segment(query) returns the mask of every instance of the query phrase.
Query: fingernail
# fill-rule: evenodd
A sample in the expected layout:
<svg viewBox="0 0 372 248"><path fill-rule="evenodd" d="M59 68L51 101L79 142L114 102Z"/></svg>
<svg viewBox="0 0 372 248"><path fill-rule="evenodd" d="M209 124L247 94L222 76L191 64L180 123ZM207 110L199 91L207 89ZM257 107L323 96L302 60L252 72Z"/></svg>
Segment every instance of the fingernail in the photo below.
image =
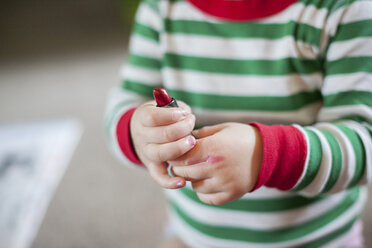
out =
<svg viewBox="0 0 372 248"><path fill-rule="evenodd" d="M176 186L178 187L176 188L180 188L184 187L183 182L178 182Z"/></svg>
<svg viewBox="0 0 372 248"><path fill-rule="evenodd" d="M190 146L194 146L196 143L196 141L194 137L192 136L188 136L187 141L187 142Z"/></svg>

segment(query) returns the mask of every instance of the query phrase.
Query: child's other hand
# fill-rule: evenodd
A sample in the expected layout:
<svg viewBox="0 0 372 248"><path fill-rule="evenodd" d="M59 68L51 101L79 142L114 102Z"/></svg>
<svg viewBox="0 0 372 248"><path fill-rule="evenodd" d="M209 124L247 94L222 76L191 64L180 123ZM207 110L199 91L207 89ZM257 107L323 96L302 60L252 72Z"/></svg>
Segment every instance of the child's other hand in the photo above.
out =
<svg viewBox="0 0 372 248"><path fill-rule="evenodd" d="M193 132L197 139L197 143L193 149L183 156L173 161L168 162L172 165L173 173L177 176L182 177L192 182L192 186L201 201L208 204L217 205L223 204L239 198L251 190L252 190L257 180L261 165L262 157L262 143L260 134L257 128L249 125L234 123L225 123L218 125L205 127L199 130Z"/></svg>
<svg viewBox="0 0 372 248"><path fill-rule="evenodd" d="M158 184L165 188L173 189L183 187L186 183L184 178L176 177L173 178L168 175L167 169L168 165L166 161L176 159L184 154L194 147L195 143L195 138L190 135L195 125L195 116L192 114L189 106L182 102L178 102L180 108L162 108L156 107L154 102L152 101L143 104L137 108L132 117L130 125L131 135L135 150L139 158L148 169L151 176Z"/></svg>

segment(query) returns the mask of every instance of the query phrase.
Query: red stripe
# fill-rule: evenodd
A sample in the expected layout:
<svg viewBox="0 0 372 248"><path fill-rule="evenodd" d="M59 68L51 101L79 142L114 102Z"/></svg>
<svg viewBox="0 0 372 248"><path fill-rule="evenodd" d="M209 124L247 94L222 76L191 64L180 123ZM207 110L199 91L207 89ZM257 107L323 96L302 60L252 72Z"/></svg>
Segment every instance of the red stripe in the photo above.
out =
<svg viewBox="0 0 372 248"><path fill-rule="evenodd" d="M233 21L244 21L258 19L270 16L280 12L292 4L298 0L295 0L233 0L189 0L190 3L204 12L210 15L220 18Z"/></svg>
<svg viewBox="0 0 372 248"><path fill-rule="evenodd" d="M304 166L307 154L307 143L302 133L296 128L292 126L279 125L269 126L257 123L252 123L250 124L258 128L262 136L263 150L263 159L260 172L259 177L252 191L253 191L264 185L268 187L276 188L282 190L289 190L294 187L301 176L304 169Z"/></svg>
<svg viewBox="0 0 372 248"><path fill-rule="evenodd" d="M133 114L136 109L136 107L130 109L126 112L124 114L120 119L116 128L117 141L121 150L128 160L135 164L142 166L143 166L142 162L139 159L134 150L134 149L131 138L130 131L130 121Z"/></svg>

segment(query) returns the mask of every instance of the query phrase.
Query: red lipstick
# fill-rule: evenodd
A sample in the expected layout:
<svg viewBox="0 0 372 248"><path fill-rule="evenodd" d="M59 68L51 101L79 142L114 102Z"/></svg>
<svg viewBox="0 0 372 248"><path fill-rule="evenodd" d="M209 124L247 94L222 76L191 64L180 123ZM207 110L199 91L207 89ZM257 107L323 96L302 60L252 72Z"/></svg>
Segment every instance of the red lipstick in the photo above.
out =
<svg viewBox="0 0 372 248"><path fill-rule="evenodd" d="M153 89L153 95L156 101L157 105L157 107L178 107L178 105L175 99L171 97L167 90L163 88L157 88Z"/></svg>
<svg viewBox="0 0 372 248"><path fill-rule="evenodd" d="M174 98L173 99L165 88L156 88L154 89L153 90L153 95L156 101L157 105L157 107L169 107L167 108L174 107L178 107L177 101ZM194 137L196 137L191 133L189 134Z"/></svg>

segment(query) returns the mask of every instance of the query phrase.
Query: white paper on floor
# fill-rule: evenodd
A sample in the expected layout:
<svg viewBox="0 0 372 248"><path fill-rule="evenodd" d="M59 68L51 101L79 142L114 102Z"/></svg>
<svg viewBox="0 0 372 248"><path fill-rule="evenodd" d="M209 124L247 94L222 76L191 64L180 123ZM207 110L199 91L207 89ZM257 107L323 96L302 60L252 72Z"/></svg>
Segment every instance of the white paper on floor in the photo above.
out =
<svg viewBox="0 0 372 248"><path fill-rule="evenodd" d="M3 125L0 125L0 247L13 248L26 248L31 246L33 240L36 235L49 203L66 169L70 159L77 145L82 133L82 126L77 120L58 120L54 121Z"/></svg>

